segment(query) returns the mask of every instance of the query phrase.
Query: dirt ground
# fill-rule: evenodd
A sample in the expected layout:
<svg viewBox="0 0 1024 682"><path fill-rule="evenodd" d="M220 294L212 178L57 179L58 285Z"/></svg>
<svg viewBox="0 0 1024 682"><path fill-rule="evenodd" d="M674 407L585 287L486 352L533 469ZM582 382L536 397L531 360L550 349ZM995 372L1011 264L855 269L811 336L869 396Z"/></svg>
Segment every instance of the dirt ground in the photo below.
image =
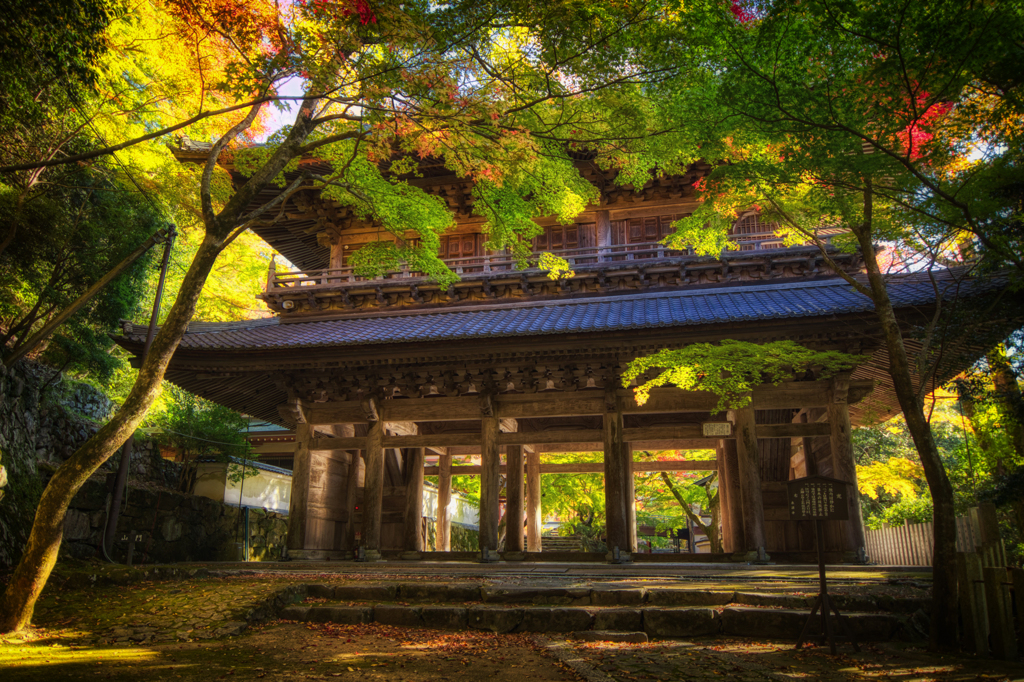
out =
<svg viewBox="0 0 1024 682"><path fill-rule="evenodd" d="M665 641L642 644L585 643L525 635L498 635L473 631L453 632L368 625L301 624L274 622L239 636L216 640L140 645L78 645L44 629L35 630L22 640L10 637L0 643L0 667L4 681L101 680L170 680L174 681L339 679L402 682L453 680L507 682L576 680L630 682L637 680L840 681L856 680L905 682L995 680L1024 680L1024 666L962 657L936 657L919 648L894 645L868 645L859 655L846 648L835 658L819 647L795 652L791 643L738 640Z"/></svg>
<svg viewBox="0 0 1024 682"><path fill-rule="evenodd" d="M61 589L55 581L38 605L34 628L19 635L0 636L0 682L71 680L169 680L173 681L334 679L403 681L452 680L507 682L582 680L586 682L632 682L638 680L728 680L917 682L922 681L1024 680L1024 665L958 656L935 656L916 646L896 642L866 645L858 655L846 644L834 658L822 647L794 651L793 643L719 638L630 644L579 641L525 634L499 635L476 631L453 632L385 626L317 624L274 621L234 634L250 609L276 591L293 584L326 580L326 576L266 576L251 574ZM368 576L335 576L331 581L366 580Z"/></svg>

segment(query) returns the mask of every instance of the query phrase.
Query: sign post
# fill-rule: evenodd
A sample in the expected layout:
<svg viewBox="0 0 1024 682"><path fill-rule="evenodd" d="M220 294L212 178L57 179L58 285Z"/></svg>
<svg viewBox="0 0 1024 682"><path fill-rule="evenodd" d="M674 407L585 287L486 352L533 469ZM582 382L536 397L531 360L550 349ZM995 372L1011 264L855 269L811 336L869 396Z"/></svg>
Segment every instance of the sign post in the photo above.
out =
<svg viewBox="0 0 1024 682"><path fill-rule="evenodd" d="M827 639L832 654L836 655L836 641L851 641L855 651L860 652L859 646L847 623L828 596L824 556L824 541L822 521L849 521L849 509L848 504L849 484L837 479L820 476L810 476L804 478L792 480L787 483L787 493L791 520L810 520L814 521L819 572L820 590L808 619L801 632L796 645L797 650L809 639L818 639L822 646ZM833 613L840 635L834 632L832 620ZM817 632L811 632L817 623Z"/></svg>

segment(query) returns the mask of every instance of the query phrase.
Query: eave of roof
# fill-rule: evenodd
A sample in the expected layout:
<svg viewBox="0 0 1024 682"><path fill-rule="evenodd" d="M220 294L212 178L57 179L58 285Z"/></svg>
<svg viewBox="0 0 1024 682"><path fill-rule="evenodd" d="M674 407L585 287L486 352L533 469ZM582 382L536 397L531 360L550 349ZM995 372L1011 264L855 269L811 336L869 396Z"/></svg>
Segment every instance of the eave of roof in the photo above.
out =
<svg viewBox="0 0 1024 682"><path fill-rule="evenodd" d="M819 281L769 282L740 286L678 289L673 291L567 299L539 302L517 301L426 311L385 311L318 321L282 324L280 318L220 323L193 323L179 345L182 350L264 350L375 345L638 330L712 324L817 317L874 311L873 302L839 277ZM933 305L936 300L935 284L926 276L915 274L895 277L889 281L890 298L897 309ZM960 281L947 270L937 278L941 298L975 295L1006 286L1004 277ZM146 327L137 324L117 342L129 349L145 341Z"/></svg>

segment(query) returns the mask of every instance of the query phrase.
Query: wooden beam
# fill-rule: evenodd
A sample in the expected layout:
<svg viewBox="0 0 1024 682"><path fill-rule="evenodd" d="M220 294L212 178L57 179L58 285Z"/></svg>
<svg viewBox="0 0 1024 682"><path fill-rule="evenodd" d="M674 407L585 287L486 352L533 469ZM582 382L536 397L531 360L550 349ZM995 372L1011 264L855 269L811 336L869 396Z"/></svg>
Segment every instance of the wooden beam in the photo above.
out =
<svg viewBox="0 0 1024 682"><path fill-rule="evenodd" d="M718 470L718 460L695 461L691 460L678 460L674 461L633 461L632 472L711 471ZM539 465L539 474L575 474L604 473L604 463L551 463ZM451 475L481 475L482 467L478 465L452 465L451 470ZM435 476L440 474L440 468L436 466L426 466L423 473L428 476ZM505 465L501 465L499 473L506 474L507 470Z"/></svg>
<svg viewBox="0 0 1024 682"><path fill-rule="evenodd" d="M598 429L580 429L576 430L555 430L531 432L526 433L520 432L499 434L499 443L505 445L547 444L586 441L598 441L602 436L602 431Z"/></svg>
<svg viewBox="0 0 1024 682"><path fill-rule="evenodd" d="M831 426L827 423L786 423L782 424L757 424L757 438L794 438L823 437L831 435Z"/></svg>
<svg viewBox="0 0 1024 682"><path fill-rule="evenodd" d="M678 424L680 425L656 426L637 428L624 428L623 433L623 440L630 443L642 441L680 440L707 440L707 448L714 448L721 437L707 438L703 437L701 424Z"/></svg>
<svg viewBox="0 0 1024 682"><path fill-rule="evenodd" d="M512 419L566 416L601 415L605 412L604 395L596 391L579 391L523 394L501 394L494 399L503 417ZM384 400L379 404L380 418L386 421L442 421L479 419L479 399L476 395L463 397L415 398ZM621 398L623 414L694 412L708 412L716 409L718 397L708 392L687 392L672 388L661 388L652 390L650 399L642 407L636 404L632 391L623 388L615 392ZM830 385L827 381L783 383L777 386L765 385L755 388L752 395L754 409L798 408L827 405ZM367 423L366 415L358 401L304 404L307 420L318 424ZM870 388L873 382L850 382L851 395L860 395Z"/></svg>
<svg viewBox="0 0 1024 682"><path fill-rule="evenodd" d="M701 434L701 424L683 424L671 426L661 426L623 429L624 442L634 443L635 449L652 449L645 444L653 442L665 444L664 449L713 449L720 438L704 438ZM603 431L595 429L577 429L529 432L497 433L499 445L510 445L582 443L598 445L580 451L601 450ZM482 442L480 433L440 433L423 435L383 436L383 446L388 448L480 446ZM363 438L317 438L311 440L310 451L357 449L363 446ZM780 427L801 427L805 425L793 424Z"/></svg>

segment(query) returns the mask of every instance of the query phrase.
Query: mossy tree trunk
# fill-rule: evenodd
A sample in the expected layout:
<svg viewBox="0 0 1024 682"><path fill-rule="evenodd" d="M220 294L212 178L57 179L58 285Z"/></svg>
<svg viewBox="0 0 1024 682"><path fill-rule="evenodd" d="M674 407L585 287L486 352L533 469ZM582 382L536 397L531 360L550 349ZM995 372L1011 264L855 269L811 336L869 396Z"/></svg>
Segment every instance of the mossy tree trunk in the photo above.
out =
<svg viewBox="0 0 1024 682"><path fill-rule="evenodd" d="M182 283L179 293L153 343L130 393L114 417L57 469L43 492L23 555L0 601L0 632L18 631L30 624L36 602L43 590L57 559L62 538L65 515L72 499L86 481L128 438L140 424L160 391L160 385L170 361L194 313L202 289L220 253L244 226L240 222L250 204L292 158L301 153L300 147L315 125L311 117L311 107L303 107L290 134L265 164L230 198L219 212L214 213L211 191L213 175L219 155L226 145L252 124L258 112L258 105L215 144L207 160L200 189L203 206L205 236Z"/></svg>
<svg viewBox="0 0 1024 682"><path fill-rule="evenodd" d="M902 333L879 266L872 238L872 189L865 190L864 222L851 228L858 241L867 270L868 288L867 294L872 299L889 356L888 372L893 382L894 390L921 461L932 498L934 511L933 533L934 537L932 600L929 643L933 649L954 650L957 646L957 603L955 510L952 487L941 460L924 408L924 395L914 385L912 378L912 364L904 344Z"/></svg>

